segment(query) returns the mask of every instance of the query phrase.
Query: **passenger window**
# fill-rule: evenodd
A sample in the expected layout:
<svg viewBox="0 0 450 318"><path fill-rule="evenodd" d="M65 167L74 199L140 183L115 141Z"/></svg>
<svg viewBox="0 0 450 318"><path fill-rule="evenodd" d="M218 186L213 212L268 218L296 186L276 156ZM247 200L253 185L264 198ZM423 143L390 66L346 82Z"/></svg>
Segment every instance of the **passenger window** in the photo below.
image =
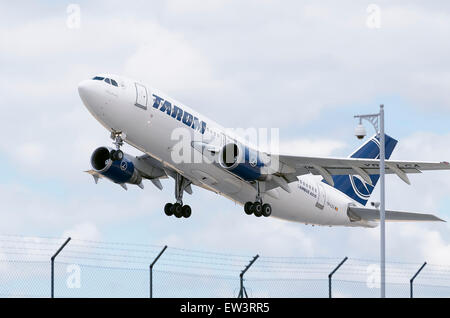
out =
<svg viewBox="0 0 450 318"><path fill-rule="evenodd" d="M105 80L106 83L111 84L110 80L111 79L107 78Z"/></svg>
<svg viewBox="0 0 450 318"><path fill-rule="evenodd" d="M116 81L112 79L111 80L111 84L114 86L118 87L118 85Z"/></svg>

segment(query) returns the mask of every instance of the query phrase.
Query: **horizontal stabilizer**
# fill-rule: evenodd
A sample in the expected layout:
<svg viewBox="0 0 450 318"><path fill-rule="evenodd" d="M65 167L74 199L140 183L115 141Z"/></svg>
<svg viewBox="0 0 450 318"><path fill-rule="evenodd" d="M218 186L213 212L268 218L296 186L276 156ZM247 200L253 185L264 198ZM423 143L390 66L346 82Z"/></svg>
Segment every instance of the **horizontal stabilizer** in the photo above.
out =
<svg viewBox="0 0 450 318"><path fill-rule="evenodd" d="M398 222L405 221L440 221L445 222L445 221L431 214L427 214L407 212L389 210L385 210L385 220L393 222L398 221ZM358 221L362 220L369 221L379 221L380 217L380 211L376 209L365 208L355 207L350 206L348 209L348 215L352 221Z"/></svg>

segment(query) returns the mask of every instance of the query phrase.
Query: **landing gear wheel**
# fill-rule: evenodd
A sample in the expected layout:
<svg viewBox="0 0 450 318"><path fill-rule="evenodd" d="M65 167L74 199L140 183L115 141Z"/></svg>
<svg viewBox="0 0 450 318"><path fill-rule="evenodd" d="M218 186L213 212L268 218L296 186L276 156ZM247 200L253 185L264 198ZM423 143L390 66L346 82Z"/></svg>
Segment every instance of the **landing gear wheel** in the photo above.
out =
<svg viewBox="0 0 450 318"><path fill-rule="evenodd" d="M271 205L266 203L262 205L262 215L265 217L269 217L271 215L272 211Z"/></svg>
<svg viewBox="0 0 450 318"><path fill-rule="evenodd" d="M169 216L173 215L173 211L172 210L173 204L171 203L167 203L164 208L164 211L167 216Z"/></svg>
<svg viewBox="0 0 450 318"><path fill-rule="evenodd" d="M176 216L174 217L181 218L183 216L182 211L182 205L178 203L174 203L176 204L173 204L172 208L173 214Z"/></svg>
<svg viewBox="0 0 450 318"><path fill-rule="evenodd" d="M252 202L246 202L244 205L244 210L247 215L251 215L252 213L251 208L253 204Z"/></svg>
<svg viewBox="0 0 450 318"><path fill-rule="evenodd" d="M116 160L122 160L124 156L123 152L121 150L117 150L115 153Z"/></svg>
<svg viewBox="0 0 450 318"><path fill-rule="evenodd" d="M188 205L184 205L182 208L182 216L186 218L189 218L191 214L191 207Z"/></svg>
<svg viewBox="0 0 450 318"><path fill-rule="evenodd" d="M110 151L110 159L113 161L122 160L124 156L123 152L120 150L114 150L114 149Z"/></svg>
<svg viewBox="0 0 450 318"><path fill-rule="evenodd" d="M257 202L256 202L254 203L253 204L251 210L256 217L258 217L262 216L262 207L261 203Z"/></svg>

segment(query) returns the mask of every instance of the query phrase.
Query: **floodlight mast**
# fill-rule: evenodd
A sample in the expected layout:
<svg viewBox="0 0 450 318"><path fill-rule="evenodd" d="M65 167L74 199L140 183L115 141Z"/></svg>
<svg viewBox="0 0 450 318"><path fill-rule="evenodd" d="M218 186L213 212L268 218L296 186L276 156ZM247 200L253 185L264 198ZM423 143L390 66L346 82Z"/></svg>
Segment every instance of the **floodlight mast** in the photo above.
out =
<svg viewBox="0 0 450 318"><path fill-rule="evenodd" d="M375 114L361 115L355 115L354 118L359 118L359 125L357 128L358 131L359 126L362 126L362 120L364 119L368 121L372 124L376 131L379 137L380 145L380 166L379 164L380 172L380 283L381 281L380 296L381 298L385 298L385 143L384 120L384 106L385 105L381 104L379 113ZM357 137L361 139L359 134Z"/></svg>

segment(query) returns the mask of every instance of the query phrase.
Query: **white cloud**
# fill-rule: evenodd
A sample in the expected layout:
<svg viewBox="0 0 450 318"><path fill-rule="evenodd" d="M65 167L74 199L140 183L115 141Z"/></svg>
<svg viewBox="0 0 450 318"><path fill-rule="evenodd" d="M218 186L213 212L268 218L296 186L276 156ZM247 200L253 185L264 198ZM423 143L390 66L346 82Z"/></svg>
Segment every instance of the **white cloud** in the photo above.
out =
<svg viewBox="0 0 450 318"><path fill-rule="evenodd" d="M35 167L43 163L46 154L46 150L42 144L38 142L28 142L18 146L15 152L14 157L19 163L26 166L30 166Z"/></svg>
<svg viewBox="0 0 450 318"><path fill-rule="evenodd" d="M62 235L62 237L70 237L75 239L84 240L99 241L101 237L100 231L98 229L95 224L89 222L85 222L83 223L77 224L70 229L66 230Z"/></svg>
<svg viewBox="0 0 450 318"><path fill-rule="evenodd" d="M201 0L192 0L188 1L182 0L170 0L166 2L166 7L168 11L173 12L178 14L195 13L217 13L218 10L222 10L228 1L221 0L205 2Z"/></svg>
<svg viewBox="0 0 450 318"><path fill-rule="evenodd" d="M388 207L396 209L408 209L412 211L422 211L426 212L439 213L442 218L448 215L448 211L436 211L442 205L442 201L447 198L450 188L450 171L425 171L420 174L410 174L409 178L411 182L411 187L392 174L386 177L386 192ZM449 161L450 157L450 150L448 146L450 138L450 134L440 134L428 132L418 132L400 140L392 155L392 159L405 160L438 162L443 161ZM373 198L379 197L378 186L374 191Z"/></svg>
<svg viewBox="0 0 450 318"><path fill-rule="evenodd" d="M167 30L157 25L150 25L146 30L146 41L139 45L136 51L126 60L124 68L124 73L131 77L140 80L166 92L174 92L180 94L190 94L193 89L198 95L212 90L224 89L223 84L217 83L211 73L211 68L206 57L200 51L196 49L185 40L182 35Z"/></svg>
<svg viewBox="0 0 450 318"><path fill-rule="evenodd" d="M425 171L423 174L409 175L412 185L408 186L396 176L388 176L386 180L386 208L423 213L432 213L449 222L450 218L445 201L450 190L450 171ZM450 240L448 223L434 223L400 224L388 224L388 236L387 245L393 255L403 259L410 257L420 258L436 264L450 264L449 254ZM392 159L428 161L448 161L450 157L450 151L448 146L449 134L439 134L427 132L418 132L401 140L392 155ZM379 195L379 190L377 186L372 195L373 201L378 201Z"/></svg>
<svg viewBox="0 0 450 318"><path fill-rule="evenodd" d="M450 265L450 243L448 235L445 239L443 236L443 232L448 232L450 229L447 224L442 224L439 226L435 226L434 229L430 227L417 225L406 225L399 227L395 234L391 233L397 241L404 242L402 245L409 245L410 247L404 252L402 254L410 253L412 255L421 256L424 260L431 264L446 265Z"/></svg>
<svg viewBox="0 0 450 318"><path fill-rule="evenodd" d="M239 250L248 253L259 253L262 255L288 255L317 256L320 250L313 238L309 237L304 230L305 226L300 224L293 224L282 220L272 219L259 219L244 215L240 208L236 206L236 208L227 210L226 213L215 213L214 217L204 216L207 223L202 225L202 230L191 234L187 238L183 234L179 235L170 233L160 239L160 242L170 246L179 247L190 248L201 245L203 250L221 251L225 253Z"/></svg>
<svg viewBox="0 0 450 318"><path fill-rule="evenodd" d="M345 147L344 143L336 140L328 139L316 139L299 138L301 139L283 140L280 143L280 153L283 154L310 156L329 156L341 149Z"/></svg>

